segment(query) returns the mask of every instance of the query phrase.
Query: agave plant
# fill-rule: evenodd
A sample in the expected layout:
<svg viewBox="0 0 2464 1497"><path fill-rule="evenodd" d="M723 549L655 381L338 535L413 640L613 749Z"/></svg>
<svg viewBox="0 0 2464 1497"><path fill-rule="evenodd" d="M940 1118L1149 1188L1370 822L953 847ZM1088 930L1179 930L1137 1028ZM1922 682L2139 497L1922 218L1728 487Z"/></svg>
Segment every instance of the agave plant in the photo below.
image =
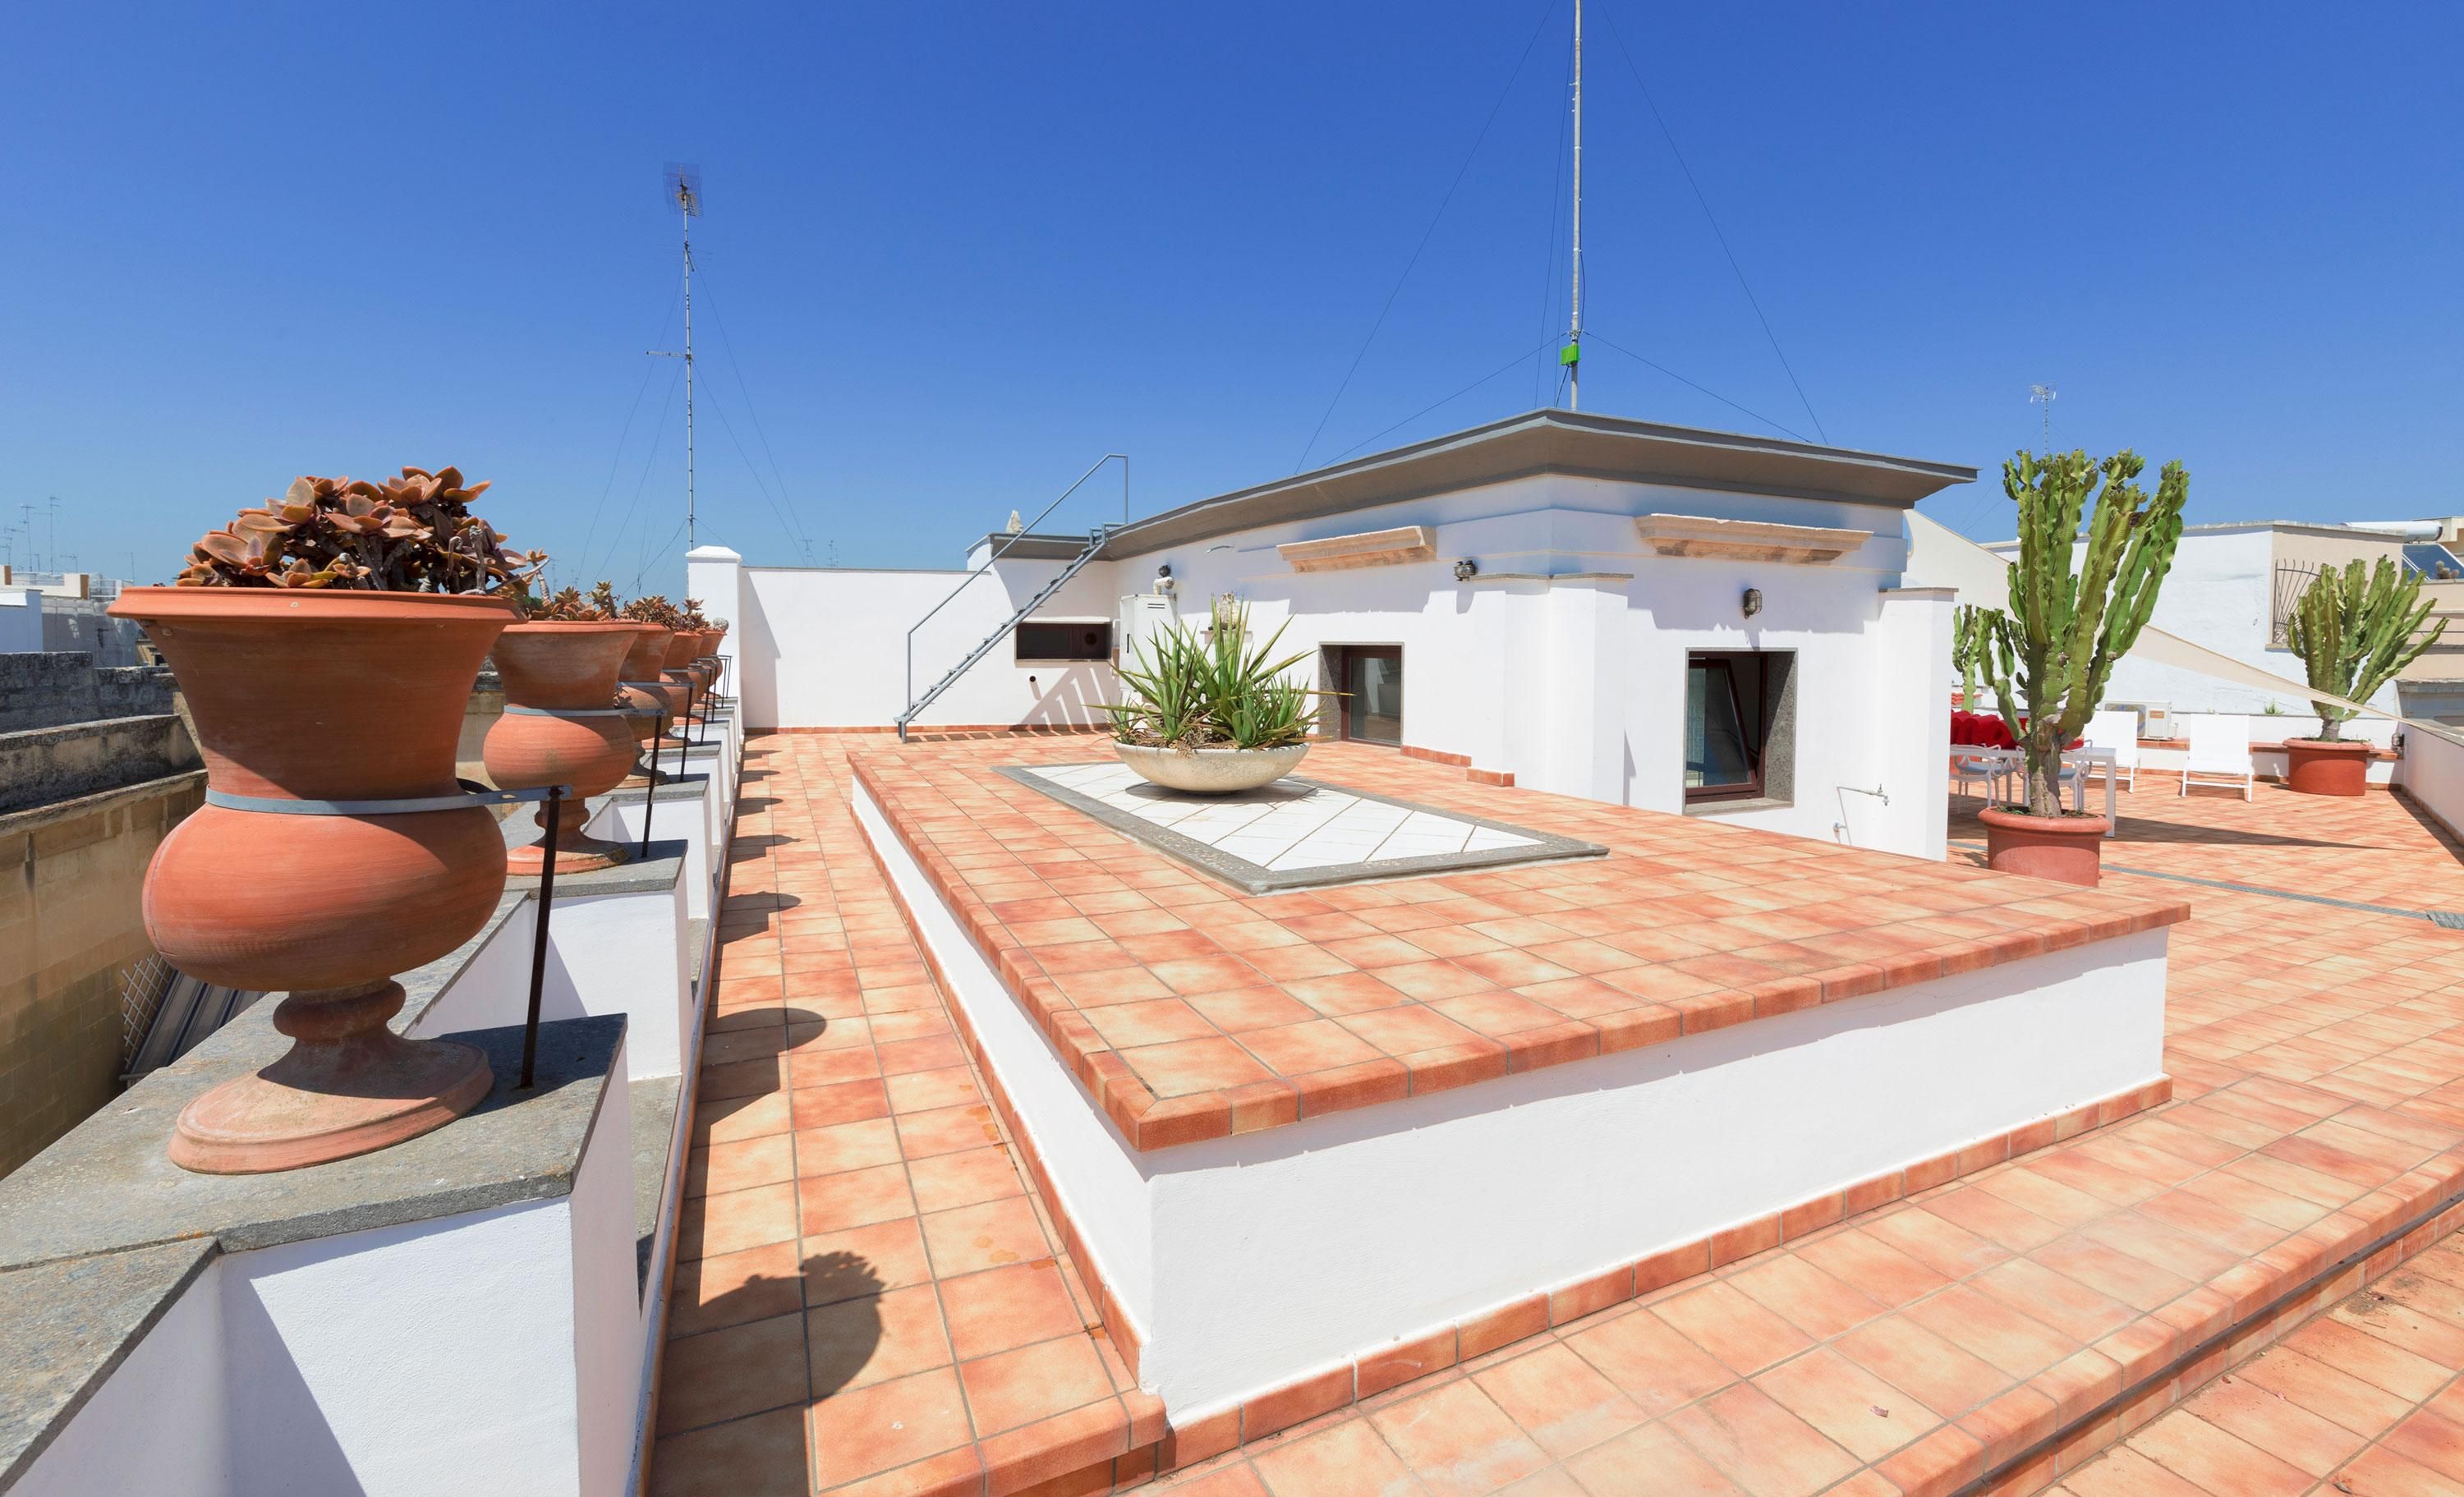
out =
<svg viewBox="0 0 2464 1497"><path fill-rule="evenodd" d="M666 600L662 594L638 597L623 606L621 617L631 621L654 624L674 630L686 629L683 612Z"/></svg>
<svg viewBox="0 0 2464 1497"><path fill-rule="evenodd" d="M1147 746L1275 748L1303 743L1314 723L1312 700L1319 693L1286 681L1283 673L1308 657L1306 650L1272 659L1286 625L1262 644L1251 644L1245 606L1219 605L1204 635L1177 624L1134 647L1135 665L1125 665L1118 673L1133 694L1130 702L1108 706L1117 741Z"/></svg>
<svg viewBox="0 0 2464 1497"><path fill-rule="evenodd" d="M435 473L406 467L400 476L379 484L343 477L301 476L279 498L241 512L231 525L201 538L176 583L187 586L341 587L368 590L483 593L521 589L547 560L543 552L518 553L504 549L505 537L469 510L470 502L490 486L485 482L466 487L458 469L448 467Z"/></svg>

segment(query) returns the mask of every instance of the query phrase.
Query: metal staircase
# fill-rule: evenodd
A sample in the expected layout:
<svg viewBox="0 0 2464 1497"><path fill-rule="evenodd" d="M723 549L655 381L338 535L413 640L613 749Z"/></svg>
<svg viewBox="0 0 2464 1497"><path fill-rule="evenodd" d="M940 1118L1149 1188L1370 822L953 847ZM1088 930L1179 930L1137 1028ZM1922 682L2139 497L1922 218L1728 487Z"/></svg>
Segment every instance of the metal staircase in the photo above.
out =
<svg viewBox="0 0 2464 1497"><path fill-rule="evenodd" d="M914 698L895 721L900 739L905 742L911 723L1091 561L1095 560L1116 526L1107 523L1092 528L1087 543L1065 567L939 679ZM910 630L908 643L909 689L913 691L914 631L939 610L939 605ZM998 551L960 585L960 592L1001 558Z"/></svg>

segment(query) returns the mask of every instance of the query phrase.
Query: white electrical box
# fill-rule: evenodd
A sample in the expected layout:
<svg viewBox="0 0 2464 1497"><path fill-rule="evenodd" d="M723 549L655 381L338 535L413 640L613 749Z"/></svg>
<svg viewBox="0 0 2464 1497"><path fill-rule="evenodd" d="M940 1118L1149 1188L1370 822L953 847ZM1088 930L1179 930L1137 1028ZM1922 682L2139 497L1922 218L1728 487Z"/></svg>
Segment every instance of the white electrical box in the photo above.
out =
<svg viewBox="0 0 2464 1497"><path fill-rule="evenodd" d="M1138 644L1168 628L1178 621L1174 598L1163 594L1147 593L1126 596L1120 599L1114 639L1116 664L1133 664L1136 660Z"/></svg>

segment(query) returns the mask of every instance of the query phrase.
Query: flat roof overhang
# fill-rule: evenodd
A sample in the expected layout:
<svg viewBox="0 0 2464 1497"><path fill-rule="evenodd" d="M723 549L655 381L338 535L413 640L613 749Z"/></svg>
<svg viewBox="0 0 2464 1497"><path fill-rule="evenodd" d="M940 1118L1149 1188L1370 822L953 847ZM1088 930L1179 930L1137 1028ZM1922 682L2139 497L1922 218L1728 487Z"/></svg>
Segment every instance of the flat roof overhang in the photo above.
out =
<svg viewBox="0 0 2464 1497"><path fill-rule="evenodd" d="M1905 508L1946 488L1977 479L1974 468L1791 441L1549 408L1192 503L1127 525L1113 533L1100 555L1111 560L1143 555L1266 525L1316 518L1543 473Z"/></svg>

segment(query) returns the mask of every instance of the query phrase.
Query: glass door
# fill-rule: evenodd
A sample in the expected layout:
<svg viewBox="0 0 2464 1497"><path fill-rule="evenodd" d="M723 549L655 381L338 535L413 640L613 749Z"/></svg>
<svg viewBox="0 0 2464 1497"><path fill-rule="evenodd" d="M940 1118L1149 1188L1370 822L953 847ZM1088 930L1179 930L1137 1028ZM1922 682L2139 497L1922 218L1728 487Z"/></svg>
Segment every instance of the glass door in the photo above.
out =
<svg viewBox="0 0 2464 1497"><path fill-rule="evenodd" d="M1402 695L1402 667L1400 647L1347 647L1342 649L1342 735L1349 739L1399 746L1401 739Z"/></svg>

